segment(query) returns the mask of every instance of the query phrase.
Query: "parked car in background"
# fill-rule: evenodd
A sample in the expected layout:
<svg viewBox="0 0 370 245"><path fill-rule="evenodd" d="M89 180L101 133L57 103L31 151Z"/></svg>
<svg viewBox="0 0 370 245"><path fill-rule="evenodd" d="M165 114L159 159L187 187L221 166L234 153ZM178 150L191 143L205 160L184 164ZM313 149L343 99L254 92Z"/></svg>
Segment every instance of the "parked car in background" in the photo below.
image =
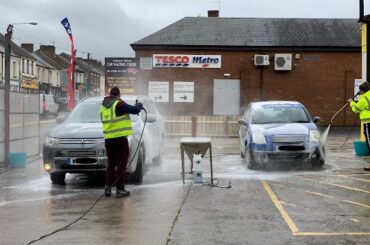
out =
<svg viewBox="0 0 370 245"><path fill-rule="evenodd" d="M59 106L58 105L54 96L55 95L49 94L40 94L40 115L45 116L51 115L55 115L55 117L58 113Z"/></svg>
<svg viewBox="0 0 370 245"><path fill-rule="evenodd" d="M293 101L266 101L264 102L256 102L249 104L241 120L239 120L240 127L239 134L241 156L247 160L248 168L253 169L264 167L268 163L308 162L317 167L321 167L325 163L323 146L320 145L320 134L315 124L319 120L318 116L312 119L305 107L301 103Z"/></svg>
<svg viewBox="0 0 370 245"><path fill-rule="evenodd" d="M60 112L67 111L68 102L68 98L66 97L60 97L56 99L56 101L58 105L58 111Z"/></svg>
<svg viewBox="0 0 370 245"><path fill-rule="evenodd" d="M100 115L100 107L104 97L90 97L80 102L65 119L63 115L57 118L58 125L51 130L43 146L43 155L44 169L49 173L52 182L58 184L64 183L66 173L87 173L106 172L107 159ZM147 111L147 118L142 110L139 115L130 115L132 121L133 131L133 135L128 137L130 149L129 162L133 161L128 168L128 172L131 173L131 180L135 183L141 183L143 178L144 170L144 166L152 162L155 164L160 164L164 141L164 122L153 101L145 96L139 96L142 98L144 107ZM123 98L126 103L134 105L138 96L124 96ZM144 125L145 117L147 121L141 143L139 144L140 137ZM132 161L132 159L138 146L138 153Z"/></svg>

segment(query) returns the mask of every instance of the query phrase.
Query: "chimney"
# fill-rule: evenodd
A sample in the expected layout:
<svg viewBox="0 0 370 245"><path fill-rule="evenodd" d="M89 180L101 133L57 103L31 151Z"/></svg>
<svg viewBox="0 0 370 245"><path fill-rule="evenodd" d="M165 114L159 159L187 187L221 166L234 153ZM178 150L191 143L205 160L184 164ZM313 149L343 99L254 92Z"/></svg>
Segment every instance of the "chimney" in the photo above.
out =
<svg viewBox="0 0 370 245"><path fill-rule="evenodd" d="M33 51L33 44L31 43L23 43L22 42L21 47L31 53L33 53L34 49Z"/></svg>
<svg viewBox="0 0 370 245"><path fill-rule="evenodd" d="M208 10L208 17L219 17L219 10Z"/></svg>
<svg viewBox="0 0 370 245"><path fill-rule="evenodd" d="M55 46L51 45L40 45L40 50L46 53L53 54L55 54Z"/></svg>

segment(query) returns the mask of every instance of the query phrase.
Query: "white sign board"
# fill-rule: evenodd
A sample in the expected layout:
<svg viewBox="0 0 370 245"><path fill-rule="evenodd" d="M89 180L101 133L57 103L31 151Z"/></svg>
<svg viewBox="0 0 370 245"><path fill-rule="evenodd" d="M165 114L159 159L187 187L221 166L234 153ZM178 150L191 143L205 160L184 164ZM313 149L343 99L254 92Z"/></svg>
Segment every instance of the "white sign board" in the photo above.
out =
<svg viewBox="0 0 370 245"><path fill-rule="evenodd" d="M149 81L148 86L148 96L155 102L169 102L169 82L163 81Z"/></svg>
<svg viewBox="0 0 370 245"><path fill-rule="evenodd" d="M153 54L153 67L156 68L203 68L201 69L210 68L221 68L221 55L199 55L177 54Z"/></svg>
<svg viewBox="0 0 370 245"><path fill-rule="evenodd" d="M194 82L185 82L175 81L174 84L174 95L173 93L174 98L174 102L194 102Z"/></svg>
<svg viewBox="0 0 370 245"><path fill-rule="evenodd" d="M354 84L354 95L358 93L359 91L359 87L363 82L363 80L361 79L355 79Z"/></svg>

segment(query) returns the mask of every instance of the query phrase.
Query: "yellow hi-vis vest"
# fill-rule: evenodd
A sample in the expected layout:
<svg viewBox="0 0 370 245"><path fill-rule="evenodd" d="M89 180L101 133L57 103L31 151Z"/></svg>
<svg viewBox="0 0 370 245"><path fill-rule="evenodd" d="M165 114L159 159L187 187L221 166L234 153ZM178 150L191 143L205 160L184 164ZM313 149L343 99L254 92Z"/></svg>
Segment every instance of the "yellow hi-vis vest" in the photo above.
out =
<svg viewBox="0 0 370 245"><path fill-rule="evenodd" d="M115 111L117 105L119 101L120 100L116 100L110 108L107 108L103 106L101 106L101 118L103 125L103 130L104 138L107 139L122 137L132 135L132 123L128 113L121 116L117 117Z"/></svg>
<svg viewBox="0 0 370 245"><path fill-rule="evenodd" d="M350 102L350 106L353 112L355 113L359 113L360 115L360 120L364 123L369 123L370 121L370 91L367 92L361 95L359 100L357 103L353 101Z"/></svg>

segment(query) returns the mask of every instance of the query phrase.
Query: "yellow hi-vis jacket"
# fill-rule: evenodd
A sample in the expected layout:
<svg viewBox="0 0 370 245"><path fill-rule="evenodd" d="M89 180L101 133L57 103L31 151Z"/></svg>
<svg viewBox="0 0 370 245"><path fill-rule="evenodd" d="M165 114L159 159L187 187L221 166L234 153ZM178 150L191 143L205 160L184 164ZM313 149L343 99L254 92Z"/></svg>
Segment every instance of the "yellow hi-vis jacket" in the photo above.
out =
<svg viewBox="0 0 370 245"><path fill-rule="evenodd" d="M361 95L359 100L357 103L353 101L350 102L350 106L353 112L355 113L359 113L360 115L360 120L364 123L369 123L370 121L370 91L367 92Z"/></svg>
<svg viewBox="0 0 370 245"><path fill-rule="evenodd" d="M107 139L122 137L132 135L132 123L128 113L121 116L117 117L115 112L117 104L118 104L119 100L116 100L110 108L106 108L102 104L100 114L101 112L101 118L103 125L103 130L104 138Z"/></svg>

